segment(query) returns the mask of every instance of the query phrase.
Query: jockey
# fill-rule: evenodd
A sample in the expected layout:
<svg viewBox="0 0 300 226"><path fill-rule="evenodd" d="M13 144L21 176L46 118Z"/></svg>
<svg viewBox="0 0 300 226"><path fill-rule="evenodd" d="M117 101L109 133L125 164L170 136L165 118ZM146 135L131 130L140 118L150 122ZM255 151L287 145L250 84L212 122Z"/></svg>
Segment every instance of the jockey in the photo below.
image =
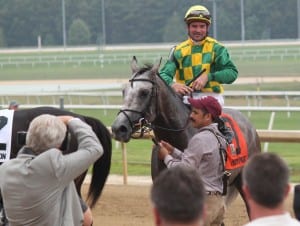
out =
<svg viewBox="0 0 300 226"><path fill-rule="evenodd" d="M223 107L224 103L224 99L222 95L224 90L222 84L230 84L234 82L238 76L238 70L232 61L226 48L216 40L208 36L209 29L211 22L211 17L210 13L206 7L199 5L194 5L188 9L185 15L184 20L187 26L188 39L185 41L172 48L170 52L169 58L163 67L160 72L161 77L178 93L182 95L191 96L194 98L198 98L203 95L207 96L208 95L214 96ZM184 102L188 104L186 97Z"/></svg>

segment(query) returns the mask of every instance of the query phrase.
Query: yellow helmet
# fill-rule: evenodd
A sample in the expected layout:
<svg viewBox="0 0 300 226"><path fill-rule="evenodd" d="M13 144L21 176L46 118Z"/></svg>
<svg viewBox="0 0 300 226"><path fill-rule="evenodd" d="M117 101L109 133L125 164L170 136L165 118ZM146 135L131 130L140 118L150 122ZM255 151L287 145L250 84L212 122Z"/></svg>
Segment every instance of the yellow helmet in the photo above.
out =
<svg viewBox="0 0 300 226"><path fill-rule="evenodd" d="M205 23L209 25L211 24L211 17L210 13L206 7L199 5L195 5L191 7L187 10L187 11L185 15L184 20L187 24L191 23L193 21L200 21Z"/></svg>

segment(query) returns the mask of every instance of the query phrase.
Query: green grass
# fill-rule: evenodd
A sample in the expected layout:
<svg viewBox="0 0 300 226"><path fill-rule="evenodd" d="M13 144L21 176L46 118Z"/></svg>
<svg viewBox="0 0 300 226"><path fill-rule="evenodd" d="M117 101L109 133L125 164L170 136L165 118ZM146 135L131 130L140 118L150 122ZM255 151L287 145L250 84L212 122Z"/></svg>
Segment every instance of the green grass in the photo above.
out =
<svg viewBox="0 0 300 226"><path fill-rule="evenodd" d="M271 83L263 83L263 82L259 84L251 83L253 84L236 84L234 83L229 85L225 85L224 84L225 90L230 91L228 90L239 91L283 91L299 91L300 83L300 82L291 82Z"/></svg>
<svg viewBox="0 0 300 226"><path fill-rule="evenodd" d="M128 78L130 75L130 63L132 56L136 55L140 64L148 62L149 63L158 62L161 56L164 63L168 57L169 49L161 50L154 49L152 50L141 50L129 49L127 50L118 50L114 51L104 50L75 52L52 52L20 53L0 54L0 80L18 80L23 79L27 80L38 79L68 79L85 78L89 79L98 78ZM245 77L249 76L260 77L269 76L273 77L284 76L299 76L300 71L299 56L295 57L292 55L288 57L288 53L299 54L294 51L299 47L287 45L285 46L267 46L263 47L252 46L230 47L229 49L233 59L237 66L241 77ZM76 59L98 59L102 54L105 59L112 61L106 62L101 66L99 61L96 63L92 61L79 64ZM1 63L8 62L32 62L35 64L21 64L17 66L14 64L1 66ZM55 57L62 59L53 64L47 65L47 60L50 61ZM75 61L68 61L63 65L63 61L70 58L74 59ZM258 56L262 54L264 55L260 58L253 60L253 56ZM250 57L238 59L241 54ZM275 57L265 58L271 54ZM120 59L116 62L112 60ZM280 56L284 56L281 60ZM40 63L41 61L46 63Z"/></svg>
<svg viewBox="0 0 300 226"><path fill-rule="evenodd" d="M125 78L129 77L130 73L130 69L129 64L108 65L110 64L105 65L103 68L99 65L87 64L81 65L79 66L75 64L65 65L58 65L47 67L49 66L40 65L33 67L29 66L29 65L17 67L12 66L1 69L0 67L0 78L2 81L7 80L42 80L71 79L94 79L117 78Z"/></svg>
<svg viewBox="0 0 300 226"><path fill-rule="evenodd" d="M238 61L240 60L235 61L235 63L239 71L239 75L242 77L263 77L267 76L270 77L291 76L299 76L300 68L299 59L297 60L292 59L292 60L287 59L282 61L276 59L274 60L249 61Z"/></svg>
<svg viewBox="0 0 300 226"><path fill-rule="evenodd" d="M86 63L81 65L73 64L65 64L67 65L57 64L49 66L43 64L32 67L31 65L22 65L18 67L13 65L0 68L0 80L38 80L71 79L80 79L85 78L89 79L102 78L128 78L131 74L130 65L130 61L129 59L124 63L105 64L102 68L100 64ZM248 61L250 62L238 61L235 62L238 68L240 77L247 77L251 76L256 77L262 77L266 76L277 77L284 75L285 76L299 76L300 68L299 61L292 60L290 61L279 61L275 60L273 61Z"/></svg>
<svg viewBox="0 0 300 226"><path fill-rule="evenodd" d="M152 142L149 140L137 140L133 139L128 143L126 145L127 165L128 175L151 175L151 169L150 165L151 159ZM268 151L277 153L287 161L291 171L291 180L295 182L300 182L300 153L299 155L300 148L300 144L290 143L269 143ZM287 117L287 113L277 112L275 118L273 129L294 130L300 130L300 113L291 113L291 117ZM118 111L114 110L108 110L105 115L104 110L76 110L75 112L98 118L107 126L111 126ZM115 141L113 141L113 148L111 174L123 175L123 154L120 145L116 145ZM256 129L267 129L271 112L252 112L249 119ZM248 118L248 112L243 112L247 116ZM264 143L262 143L262 150L264 146Z"/></svg>

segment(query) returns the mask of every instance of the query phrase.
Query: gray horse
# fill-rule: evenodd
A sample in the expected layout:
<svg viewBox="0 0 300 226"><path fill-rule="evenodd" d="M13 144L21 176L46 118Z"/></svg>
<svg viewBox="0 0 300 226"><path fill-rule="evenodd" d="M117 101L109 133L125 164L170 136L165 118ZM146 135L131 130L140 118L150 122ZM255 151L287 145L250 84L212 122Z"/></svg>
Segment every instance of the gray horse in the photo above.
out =
<svg viewBox="0 0 300 226"><path fill-rule="evenodd" d="M190 109L182 102L182 98L171 89L159 76L158 71L160 64L154 65L146 65L141 68L138 66L136 58L134 56L131 65L133 75L129 82L123 90L124 100L123 106L112 125L113 136L117 141L128 142L134 133L139 130L143 132L145 127L152 127L156 140L165 140L180 150L184 150L187 146L189 139L196 133L195 129L190 126L189 119ZM239 125L246 140L248 151L248 156L261 151L260 141L256 130L245 116L237 110L224 108L223 112L229 114ZM226 204L229 205L239 192L245 201L242 191L241 168L231 170L231 175L228 184L226 199ZM158 160L157 152L153 149L152 154L151 170L153 178L157 176L160 171L165 167L162 161Z"/></svg>

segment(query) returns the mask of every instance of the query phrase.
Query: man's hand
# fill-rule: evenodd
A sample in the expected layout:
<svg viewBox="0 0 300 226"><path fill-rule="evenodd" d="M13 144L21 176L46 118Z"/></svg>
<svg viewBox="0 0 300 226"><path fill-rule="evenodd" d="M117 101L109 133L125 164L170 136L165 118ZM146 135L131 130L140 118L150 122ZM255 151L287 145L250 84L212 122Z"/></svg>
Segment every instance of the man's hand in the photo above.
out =
<svg viewBox="0 0 300 226"><path fill-rule="evenodd" d="M74 118L75 117L67 115L63 115L61 116L57 116L61 121L62 119L62 121L66 126L69 121L70 120Z"/></svg>
<svg viewBox="0 0 300 226"><path fill-rule="evenodd" d="M193 82L192 87L193 90L200 90L205 87L205 86L208 81L208 74L203 74Z"/></svg>
<svg viewBox="0 0 300 226"><path fill-rule="evenodd" d="M187 86L183 84L177 83L173 83L171 87L176 91L174 92L176 92L182 95L188 95L193 92L193 89L192 88Z"/></svg>
<svg viewBox="0 0 300 226"><path fill-rule="evenodd" d="M163 141L162 140L159 144L160 148L158 151L158 157L160 160L164 160L165 158L168 154L172 154L174 150L174 147L167 142Z"/></svg>
<svg viewBox="0 0 300 226"><path fill-rule="evenodd" d="M172 154L174 150L174 147L172 145L167 142L162 140L160 143L161 146L165 148L168 152L168 154Z"/></svg>
<svg viewBox="0 0 300 226"><path fill-rule="evenodd" d="M168 150L165 148L161 146L160 147L158 150L158 157L160 160L164 160L165 158L168 154Z"/></svg>

